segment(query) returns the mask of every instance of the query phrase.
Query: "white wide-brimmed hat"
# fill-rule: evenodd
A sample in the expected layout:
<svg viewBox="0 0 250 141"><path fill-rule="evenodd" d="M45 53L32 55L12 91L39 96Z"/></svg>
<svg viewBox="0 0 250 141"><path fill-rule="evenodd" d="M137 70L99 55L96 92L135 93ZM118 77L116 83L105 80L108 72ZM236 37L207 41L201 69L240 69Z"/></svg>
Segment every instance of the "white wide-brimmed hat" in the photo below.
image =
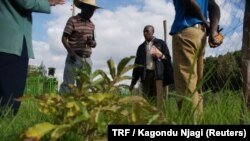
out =
<svg viewBox="0 0 250 141"><path fill-rule="evenodd" d="M76 7L81 8L81 4L84 4L92 6L96 8L102 8L96 5L96 0L74 0L74 3Z"/></svg>

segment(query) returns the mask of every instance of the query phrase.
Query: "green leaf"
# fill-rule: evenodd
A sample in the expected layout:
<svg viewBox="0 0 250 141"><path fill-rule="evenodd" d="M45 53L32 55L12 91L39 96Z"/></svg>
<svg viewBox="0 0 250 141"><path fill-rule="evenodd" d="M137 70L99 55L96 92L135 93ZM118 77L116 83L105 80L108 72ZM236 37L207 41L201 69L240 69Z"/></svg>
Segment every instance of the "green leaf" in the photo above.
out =
<svg viewBox="0 0 250 141"><path fill-rule="evenodd" d="M124 69L129 62L136 57L134 56L129 56L131 57L126 57L121 60L118 65L117 70L118 73L117 74L118 76L122 75L125 70Z"/></svg>
<svg viewBox="0 0 250 141"><path fill-rule="evenodd" d="M95 94L88 96L89 99L96 102L100 102L106 99L109 99L113 97L113 95L111 94Z"/></svg>
<svg viewBox="0 0 250 141"><path fill-rule="evenodd" d="M90 117L88 110L86 107L87 106L81 103L83 102L77 102L77 103L79 106L81 110L81 114L76 117L73 122L75 124L79 122L85 121L89 119Z"/></svg>
<svg viewBox="0 0 250 141"><path fill-rule="evenodd" d="M90 75L92 70L91 69L90 63L89 65L87 62L81 62L83 63L83 67L81 71L85 72Z"/></svg>
<svg viewBox="0 0 250 141"><path fill-rule="evenodd" d="M117 83L118 83L125 80L131 80L133 78L130 76L122 76L124 77L119 77L114 80L116 84Z"/></svg>
<svg viewBox="0 0 250 141"><path fill-rule="evenodd" d="M116 73L115 64L113 60L111 59L110 58L107 62L109 68L110 74L113 80L114 79L116 78Z"/></svg>
<svg viewBox="0 0 250 141"><path fill-rule="evenodd" d="M95 115L95 119L94 117L96 123L98 123L100 119L101 107L99 107L94 114Z"/></svg>
<svg viewBox="0 0 250 141"><path fill-rule="evenodd" d="M134 124L135 122L136 124L137 118L136 114L134 110L132 110L131 115L131 120Z"/></svg>
<svg viewBox="0 0 250 141"><path fill-rule="evenodd" d="M122 106L114 105L107 105L109 106L102 107L102 111L106 111L117 112L121 107Z"/></svg>
<svg viewBox="0 0 250 141"><path fill-rule="evenodd" d="M183 96L178 94L171 93L168 95L172 95L183 99L187 101L192 102L192 98L191 98L187 96Z"/></svg>
<svg viewBox="0 0 250 141"><path fill-rule="evenodd" d="M102 76L104 80L107 84L111 83L111 81L107 74L102 70L95 70L98 71L101 76Z"/></svg>
<svg viewBox="0 0 250 141"><path fill-rule="evenodd" d="M121 99L120 99L118 103L127 104L128 104L142 103L146 105L150 104L146 101L147 100L140 96L127 96L129 97L125 97Z"/></svg>
<svg viewBox="0 0 250 141"><path fill-rule="evenodd" d="M94 81L92 81L91 86L91 87L95 87L102 84L104 81L104 79L102 78L100 78Z"/></svg>
<svg viewBox="0 0 250 141"><path fill-rule="evenodd" d="M80 107L77 103L76 101L73 101L66 103L66 107L68 111L66 115L66 117L73 117L79 114L80 112Z"/></svg>
<svg viewBox="0 0 250 141"><path fill-rule="evenodd" d="M83 111L83 113L75 118L73 122L73 124L76 124L81 122L86 121L90 118L90 116L87 110Z"/></svg>
<svg viewBox="0 0 250 141"><path fill-rule="evenodd" d="M24 138L27 139L31 138L36 140L38 141L46 134L58 126L56 125L54 125L50 123L46 122L42 123L40 123L35 125L35 126L28 128L28 129L24 134Z"/></svg>
<svg viewBox="0 0 250 141"><path fill-rule="evenodd" d="M120 76L133 69L134 68L142 66L140 65L135 64L133 65L129 65L123 68L119 74L117 75Z"/></svg>
<svg viewBox="0 0 250 141"><path fill-rule="evenodd" d="M159 118L160 116L161 115L157 114L155 115L151 118L149 120L147 124L150 125L151 124Z"/></svg>
<svg viewBox="0 0 250 141"><path fill-rule="evenodd" d="M90 76L91 76L90 79L92 80L96 78L97 76L101 75L99 71L97 70L93 72Z"/></svg>
<svg viewBox="0 0 250 141"><path fill-rule="evenodd" d="M51 137L51 141L55 141L67 132L72 126L73 125L68 124L65 124L57 126L53 132L52 131Z"/></svg>

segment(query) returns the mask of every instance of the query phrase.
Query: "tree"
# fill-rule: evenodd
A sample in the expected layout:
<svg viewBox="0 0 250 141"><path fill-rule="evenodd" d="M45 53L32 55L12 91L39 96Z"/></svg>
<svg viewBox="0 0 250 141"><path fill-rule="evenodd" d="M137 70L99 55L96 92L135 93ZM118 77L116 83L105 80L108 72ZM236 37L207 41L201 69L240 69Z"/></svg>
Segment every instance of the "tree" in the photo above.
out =
<svg viewBox="0 0 250 141"><path fill-rule="evenodd" d="M250 34L250 1L248 0L246 0L245 7L244 21L243 26L243 34L242 51L242 68L243 82L243 92L245 96L245 101L248 107L250 108L250 40L249 42Z"/></svg>
<svg viewBox="0 0 250 141"><path fill-rule="evenodd" d="M205 59L205 63L204 72L205 78L203 88L204 91L211 90L214 92L224 89L229 90L239 90L242 88L242 84L241 67L240 59L241 53L240 51L236 51L232 53L228 53L224 55L221 55L217 57L208 57Z"/></svg>

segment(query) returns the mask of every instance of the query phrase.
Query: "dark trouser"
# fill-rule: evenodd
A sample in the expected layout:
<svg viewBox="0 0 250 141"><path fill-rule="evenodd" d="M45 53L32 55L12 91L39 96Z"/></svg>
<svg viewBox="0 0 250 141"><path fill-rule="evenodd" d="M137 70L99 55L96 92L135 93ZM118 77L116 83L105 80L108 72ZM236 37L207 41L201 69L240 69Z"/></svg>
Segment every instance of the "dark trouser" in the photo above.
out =
<svg viewBox="0 0 250 141"><path fill-rule="evenodd" d="M145 95L147 97L152 98L156 98L156 87L155 74L154 70L147 70L146 73L145 79L146 80L142 81L142 87L143 95Z"/></svg>
<svg viewBox="0 0 250 141"><path fill-rule="evenodd" d="M15 101L15 98L17 98L23 95L24 90L26 81L28 64L28 60L27 48L25 40L24 40L23 44L23 48L21 56L0 52L0 110L4 110L2 108L9 106L11 106L12 109L15 115L17 113L20 106L20 102Z"/></svg>

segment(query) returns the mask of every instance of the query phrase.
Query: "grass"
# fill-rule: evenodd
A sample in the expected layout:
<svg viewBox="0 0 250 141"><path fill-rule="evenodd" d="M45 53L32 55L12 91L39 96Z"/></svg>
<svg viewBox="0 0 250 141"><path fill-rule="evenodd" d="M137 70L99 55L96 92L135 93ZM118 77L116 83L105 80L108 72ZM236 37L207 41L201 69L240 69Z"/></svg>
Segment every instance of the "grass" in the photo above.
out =
<svg viewBox="0 0 250 141"><path fill-rule="evenodd" d="M204 97L204 105L203 118L196 124L227 125L234 124L238 125L242 124L241 121L243 120L242 117L242 107L244 104L242 101L242 93L238 92L227 91L223 91L215 94L207 93ZM174 98L170 97L168 101L165 102L165 106L164 110L167 118L170 124L194 124L193 121L187 120L185 120L186 118L184 113L177 110L177 106ZM244 124L250 124L250 120L249 111L248 113L244 115ZM186 113L189 114L191 113Z"/></svg>
<svg viewBox="0 0 250 141"><path fill-rule="evenodd" d="M10 114L6 114L1 117L0 118L0 141L15 141L19 140L20 137L23 132L29 127L39 122L46 120L49 118L41 114L38 110L37 105L33 102L29 101L25 101L22 105L19 112L16 116L14 116Z"/></svg>
<svg viewBox="0 0 250 141"><path fill-rule="evenodd" d="M225 91L218 93L214 94L208 93L204 96L204 116L201 120L196 123L199 124L215 124L228 125L233 124L240 125L242 117L241 114L242 108L242 100L241 102L242 93L238 92ZM3 115L5 116L0 117L0 141L16 141L20 140L20 137L27 128L32 126L37 123L47 121L51 121L51 118L40 113L35 102L29 101L24 101L21 106L20 111L15 117L9 114ZM170 95L169 99L164 102L164 113L167 120L167 124L193 124L192 120L184 120L187 118L186 115L179 111L178 110L174 97ZM66 135L59 140L61 141L76 140L74 141L82 140L81 133L71 133ZM244 116L245 124L250 124L249 112L248 114Z"/></svg>

